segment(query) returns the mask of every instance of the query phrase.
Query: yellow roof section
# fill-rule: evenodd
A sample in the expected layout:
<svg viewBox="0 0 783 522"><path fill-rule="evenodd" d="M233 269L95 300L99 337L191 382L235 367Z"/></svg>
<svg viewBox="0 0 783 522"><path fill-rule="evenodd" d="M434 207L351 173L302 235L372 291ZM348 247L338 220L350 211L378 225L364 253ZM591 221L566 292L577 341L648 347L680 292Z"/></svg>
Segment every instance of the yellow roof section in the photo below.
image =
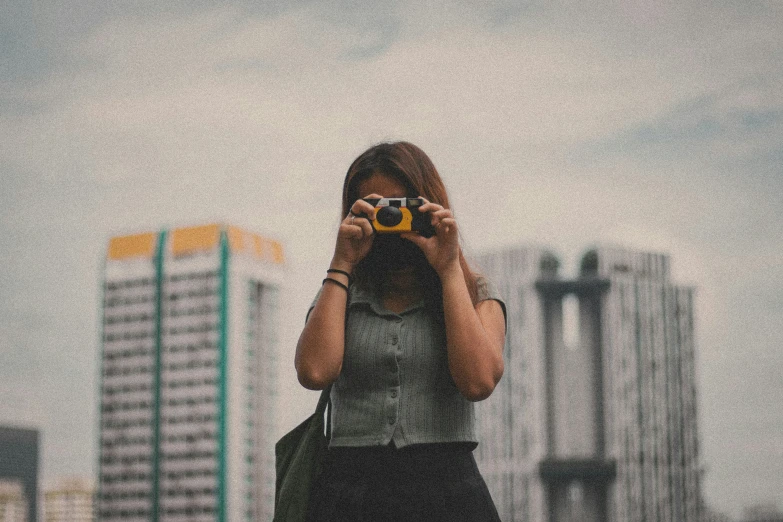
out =
<svg viewBox="0 0 783 522"><path fill-rule="evenodd" d="M156 233L144 233L138 234L114 237L110 239L108 250L108 258L112 260L119 260L137 257L142 257L151 258L155 255Z"/></svg>
<svg viewBox="0 0 783 522"><path fill-rule="evenodd" d="M220 236L220 226L216 224L209 225L174 229L171 233L170 245L171 253L176 256L202 251L210 251L215 249L219 246Z"/></svg>
<svg viewBox="0 0 783 522"><path fill-rule="evenodd" d="M227 230L227 237L229 244L229 249L234 252L237 252L245 250L245 244L246 240L245 238L246 232L245 232L237 227L229 226Z"/></svg>
<svg viewBox="0 0 783 522"><path fill-rule="evenodd" d="M270 245L272 250L272 262L279 264L283 264L285 260L284 257L284 252L282 244L276 241L270 241Z"/></svg>
<svg viewBox="0 0 783 522"><path fill-rule="evenodd" d="M168 241L170 254L174 256L186 255L201 252L208 252L219 248L221 231L225 230L229 248L231 252L252 256L260 260L276 264L284 264L285 258L283 245L278 241L255 234L234 226L225 226L218 224L178 228L170 232ZM113 237L109 241L108 258L112 260L121 260L136 257L142 257L151 258L155 255L158 232Z"/></svg>
<svg viewBox="0 0 783 522"><path fill-rule="evenodd" d="M231 251L251 255L259 259L277 264L284 264L284 252L282 244L280 242L252 233L233 226L227 228L227 235Z"/></svg>

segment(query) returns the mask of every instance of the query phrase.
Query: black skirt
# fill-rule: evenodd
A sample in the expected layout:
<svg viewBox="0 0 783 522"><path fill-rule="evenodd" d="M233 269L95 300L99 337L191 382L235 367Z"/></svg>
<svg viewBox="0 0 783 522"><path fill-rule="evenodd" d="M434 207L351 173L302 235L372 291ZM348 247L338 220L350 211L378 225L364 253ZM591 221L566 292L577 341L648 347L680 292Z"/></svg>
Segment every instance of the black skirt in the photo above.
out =
<svg viewBox="0 0 783 522"><path fill-rule="evenodd" d="M487 522L500 520L486 485L476 465L472 450L475 445L460 443L416 445L399 449L392 447L334 448L330 450L324 471L316 481L308 511L308 522Z"/></svg>

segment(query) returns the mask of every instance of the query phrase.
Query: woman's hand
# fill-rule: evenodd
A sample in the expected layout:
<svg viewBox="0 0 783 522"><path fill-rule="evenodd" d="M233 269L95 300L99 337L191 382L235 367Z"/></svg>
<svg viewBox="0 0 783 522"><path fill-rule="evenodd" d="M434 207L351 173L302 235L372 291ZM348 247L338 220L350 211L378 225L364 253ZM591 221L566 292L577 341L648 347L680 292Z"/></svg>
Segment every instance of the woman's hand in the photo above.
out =
<svg viewBox="0 0 783 522"><path fill-rule="evenodd" d="M362 199L358 199L352 206L349 213L340 224L334 255L330 267L337 268L351 273L355 267L369 252L373 243L374 231L368 219L375 219L375 207ZM376 193L365 197L381 198ZM366 217L359 217L363 213Z"/></svg>
<svg viewBox="0 0 783 522"><path fill-rule="evenodd" d="M431 223L435 228L436 232L432 237L427 238L415 233L409 233L401 234L402 237L411 241L421 249L429 263L441 278L451 270L461 270L459 259L459 237L457 225L451 211L436 203L430 202L423 198L425 204L418 208L420 212L428 212L431 216Z"/></svg>

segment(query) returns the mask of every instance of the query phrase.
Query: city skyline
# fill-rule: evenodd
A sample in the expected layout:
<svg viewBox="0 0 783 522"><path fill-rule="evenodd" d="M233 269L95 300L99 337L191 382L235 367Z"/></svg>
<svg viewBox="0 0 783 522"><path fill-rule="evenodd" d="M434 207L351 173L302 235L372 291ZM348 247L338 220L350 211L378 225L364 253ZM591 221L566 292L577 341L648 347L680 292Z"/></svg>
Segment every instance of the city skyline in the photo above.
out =
<svg viewBox="0 0 783 522"><path fill-rule="evenodd" d="M97 474L100 277L103 255L110 236L223 221L283 240L289 261L281 329L280 392L290 407L281 413L280 434L310 414L316 396L297 385L292 353L308 307L328 267L339 216L340 187L349 163L367 146L384 139L407 139L424 148L445 179L469 258L493 248L538 243L554 245L565 269L572 271L591 241L613 241L638 250L666 252L675 260L673 279L696 288L697 371L705 499L717 509L738 517L744 504L783 501L783 415L779 403L783 310L783 171L780 145L783 141L783 34L783 4L774 1L589 4L519 3L497 0L474 5L457 2L427 6L414 2L240 2L218 8L205 3L108 6L90 1L35 5L16 1L0 7L0 227L0 424L36 427L41 434L41 477Z"/></svg>

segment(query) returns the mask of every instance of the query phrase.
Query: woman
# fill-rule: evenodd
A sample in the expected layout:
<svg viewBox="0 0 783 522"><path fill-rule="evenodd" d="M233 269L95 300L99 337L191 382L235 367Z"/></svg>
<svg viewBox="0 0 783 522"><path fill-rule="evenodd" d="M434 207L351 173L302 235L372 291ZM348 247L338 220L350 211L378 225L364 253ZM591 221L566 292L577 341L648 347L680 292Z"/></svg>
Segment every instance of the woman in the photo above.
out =
<svg viewBox="0 0 783 522"><path fill-rule="evenodd" d="M488 491L471 454L476 445L473 402L489 397L502 375L505 332L505 308L492 283L470 271L461 251L457 224L450 209L443 181L427 155L412 143L379 143L359 156L349 168L343 186L343 219L339 227L334 255L323 284L311 307L297 346L295 364L300 383L308 389L323 389L331 384L332 428L328 463L314 490L309 511L309 521L471 521L500 520ZM428 213L436 234L426 238L416 233L374 234L371 223L376 211L364 198L424 197L420 212Z"/></svg>

